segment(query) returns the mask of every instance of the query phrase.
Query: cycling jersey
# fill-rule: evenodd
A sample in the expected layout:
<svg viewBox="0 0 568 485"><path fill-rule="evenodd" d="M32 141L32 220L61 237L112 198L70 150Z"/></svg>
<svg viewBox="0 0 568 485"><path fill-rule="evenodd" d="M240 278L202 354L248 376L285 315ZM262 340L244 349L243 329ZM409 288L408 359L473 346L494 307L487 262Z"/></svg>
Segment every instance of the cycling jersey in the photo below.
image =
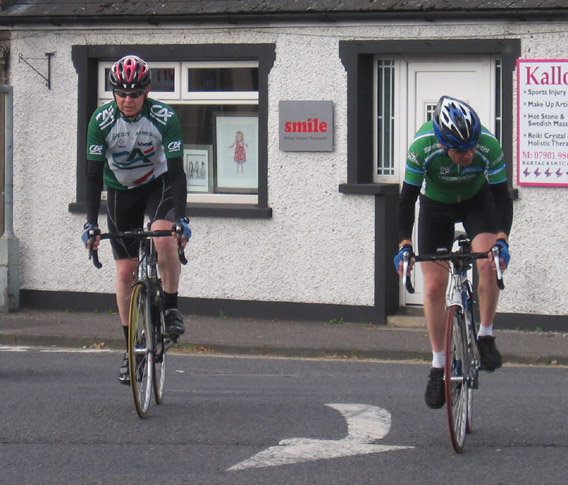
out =
<svg viewBox="0 0 568 485"><path fill-rule="evenodd" d="M470 199L479 191L486 180L491 184L498 184L506 181L506 173L503 152L499 142L487 129L483 127L472 163L466 167L462 167L453 162L436 138L433 129L433 122L429 121L424 124L417 133L409 149L406 165L405 182L414 186L420 186L422 194L432 200L447 204L459 203Z"/></svg>
<svg viewBox="0 0 568 485"><path fill-rule="evenodd" d="M101 106L93 114L89 123L87 138L87 160L104 162L104 182L107 187L117 190L126 190L141 186L155 179L167 171L167 158L183 157L183 145L179 120L172 108L149 97L144 104L142 110L133 121L126 117L118 110L117 102L111 101Z"/></svg>

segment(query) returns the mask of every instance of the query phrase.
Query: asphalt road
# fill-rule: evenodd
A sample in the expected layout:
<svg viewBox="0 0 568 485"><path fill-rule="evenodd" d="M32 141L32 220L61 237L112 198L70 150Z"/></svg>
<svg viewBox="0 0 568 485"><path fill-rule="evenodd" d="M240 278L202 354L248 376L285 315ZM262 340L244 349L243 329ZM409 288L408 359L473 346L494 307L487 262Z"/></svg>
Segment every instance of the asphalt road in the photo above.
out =
<svg viewBox="0 0 568 485"><path fill-rule="evenodd" d="M444 410L432 411L422 401L429 366L418 363L386 363L374 361L312 360L171 355L168 364L166 401L162 406L151 406L151 417L143 421L135 415L128 388L119 384L115 376L122 356L119 352L100 351L21 349L0 347L0 407L3 416L0 434L0 483L5 484L107 484L139 482L173 484L352 484L527 483L564 484L568 441L566 414L568 403L566 367L508 366L492 374L482 374L480 389L475 392L474 432L467 437L465 453L456 456L450 445Z"/></svg>

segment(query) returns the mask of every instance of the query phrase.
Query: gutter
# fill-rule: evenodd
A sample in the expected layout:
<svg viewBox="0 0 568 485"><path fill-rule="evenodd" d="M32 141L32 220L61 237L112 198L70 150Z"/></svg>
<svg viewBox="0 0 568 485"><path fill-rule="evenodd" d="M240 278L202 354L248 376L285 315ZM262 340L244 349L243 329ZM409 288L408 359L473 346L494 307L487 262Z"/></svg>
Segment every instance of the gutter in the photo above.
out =
<svg viewBox="0 0 568 485"><path fill-rule="evenodd" d="M548 9L491 9L481 10L477 9L463 10L425 10L395 11L307 12L222 14L122 15L52 15L42 16L36 15L20 16L0 15L0 25L9 26L20 24L50 24L58 26L63 25L91 23L106 24L119 24L148 23L154 25L162 24L197 23L252 24L282 23L291 22L322 22L327 23L361 21L374 21L419 20L430 22L440 20L502 20L528 22L537 20L544 21L568 19L568 8Z"/></svg>

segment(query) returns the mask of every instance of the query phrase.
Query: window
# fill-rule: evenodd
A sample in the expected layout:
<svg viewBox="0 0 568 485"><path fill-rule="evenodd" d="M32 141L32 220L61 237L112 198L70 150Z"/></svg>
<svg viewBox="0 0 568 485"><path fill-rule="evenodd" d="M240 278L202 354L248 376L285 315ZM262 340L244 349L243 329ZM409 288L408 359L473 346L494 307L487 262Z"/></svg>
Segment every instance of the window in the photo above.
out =
<svg viewBox="0 0 568 485"><path fill-rule="evenodd" d="M374 118L375 136L373 140L374 146L374 168L373 172L374 180L378 182L397 183L395 160L396 155L395 144L396 137L395 112L395 102L397 94L395 90L395 81L397 76L404 67L404 61L385 60L377 59L374 68L374 78L375 114ZM502 116L502 60L498 58L493 63L493 73L492 78L495 82L495 136L501 142L503 121ZM423 120L432 120L436 106L436 103L424 105Z"/></svg>
<svg viewBox="0 0 568 485"><path fill-rule="evenodd" d="M270 217L267 189L267 155L268 75L274 61L274 44L246 44L242 45L94 46L73 46L73 59L79 78L77 202L69 205L72 212L84 211L85 134L89 119L96 106L112 99L112 91L107 81L109 68L121 56L133 53L145 59L152 69L152 90L150 96L173 107L180 118L184 143L184 161L188 183L188 215L232 216L241 217Z"/></svg>
<svg viewBox="0 0 568 485"><path fill-rule="evenodd" d="M494 133L496 137L501 144L502 137L503 125L503 109L502 105L503 95L503 63L501 59L495 59L495 87L496 91L495 98L495 129Z"/></svg>
<svg viewBox="0 0 568 485"><path fill-rule="evenodd" d="M496 97L496 131L508 160L512 160L513 132L512 122L513 104L513 75L516 60L520 55L520 40L454 39L446 40L339 41L339 54L347 72L348 120L347 149L347 183L340 185L341 193L358 194L390 194L389 184L398 184L393 174L393 148L395 137L392 121L397 111L392 103L397 97L394 89L396 85L396 61L391 60L424 55L490 55L497 59L495 66L496 85L498 90ZM393 177L392 183L375 183L377 177ZM512 183L512 164L507 163L508 181ZM369 93L374 93L374 103L369 103ZM376 95L381 89L381 96Z"/></svg>
<svg viewBox="0 0 568 485"><path fill-rule="evenodd" d="M394 175L395 171L394 162L394 105L395 99L394 82L395 78L394 71L395 68L394 61L388 60L379 60L377 63L377 71L376 94L377 103L376 130L376 139L377 175L382 176Z"/></svg>
<svg viewBox="0 0 568 485"><path fill-rule="evenodd" d="M152 77L151 97L169 104L176 112L180 120L184 145L184 164L187 178L188 202L214 202L256 204L258 197L258 61L158 62L150 62ZM112 62L100 62L99 67L99 105L113 99L112 88L108 83L108 75Z"/></svg>

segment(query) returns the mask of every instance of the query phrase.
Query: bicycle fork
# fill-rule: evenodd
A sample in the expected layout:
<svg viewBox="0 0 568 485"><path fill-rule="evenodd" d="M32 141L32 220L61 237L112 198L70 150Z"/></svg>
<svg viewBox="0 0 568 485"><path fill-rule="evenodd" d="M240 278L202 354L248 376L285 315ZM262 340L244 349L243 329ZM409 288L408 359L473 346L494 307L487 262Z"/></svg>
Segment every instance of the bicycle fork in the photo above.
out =
<svg viewBox="0 0 568 485"><path fill-rule="evenodd" d="M469 361L469 374L467 377L468 386L474 389L479 389L479 372L481 365L480 361L476 357L476 350L478 349L477 336L475 325L474 304L475 305L473 291L471 287L471 283L467 280L462 279L462 294L464 301L464 313L465 329L467 349L467 357Z"/></svg>

